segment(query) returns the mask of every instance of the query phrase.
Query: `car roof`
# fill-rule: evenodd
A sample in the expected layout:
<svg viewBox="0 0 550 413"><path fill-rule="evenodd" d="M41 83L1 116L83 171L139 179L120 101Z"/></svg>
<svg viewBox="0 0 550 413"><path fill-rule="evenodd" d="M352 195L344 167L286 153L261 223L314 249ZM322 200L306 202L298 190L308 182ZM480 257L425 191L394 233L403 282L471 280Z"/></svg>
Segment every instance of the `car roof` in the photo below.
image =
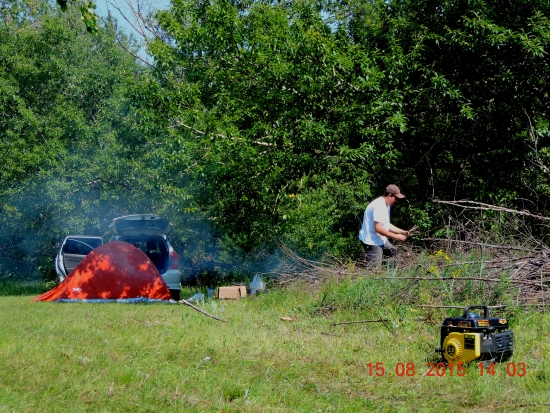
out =
<svg viewBox="0 0 550 413"><path fill-rule="evenodd" d="M103 238L100 236L82 235L69 235L64 238L64 242L71 239L75 240L84 239L98 239L102 240Z"/></svg>
<svg viewBox="0 0 550 413"><path fill-rule="evenodd" d="M170 232L173 226L170 222L157 215L151 214L137 214L135 215L130 215L119 217L114 219L109 226L110 230L116 235L128 236L133 235L164 235Z"/></svg>

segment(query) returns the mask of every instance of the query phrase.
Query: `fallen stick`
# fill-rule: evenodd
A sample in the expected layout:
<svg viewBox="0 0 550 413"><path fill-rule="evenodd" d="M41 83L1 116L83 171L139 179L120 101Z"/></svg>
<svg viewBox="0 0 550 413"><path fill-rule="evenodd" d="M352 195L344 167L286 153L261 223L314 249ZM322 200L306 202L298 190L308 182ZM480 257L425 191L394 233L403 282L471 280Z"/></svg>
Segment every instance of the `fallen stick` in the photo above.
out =
<svg viewBox="0 0 550 413"><path fill-rule="evenodd" d="M530 249L518 247L498 245L488 244L487 243L467 241L450 239L444 238L422 238L421 241L431 241L452 242L461 243L486 247L490 248L501 249L515 250L519 251L534 252L542 251L542 249Z"/></svg>
<svg viewBox="0 0 550 413"><path fill-rule="evenodd" d="M476 261L470 261L456 262L449 264L442 265L441 268L452 267L463 265L478 264L490 264L494 263L509 264L513 261L519 261L523 260L536 259L536 256L524 256L526 257L511 258L507 258L504 260L500 258L499 259L495 259L483 261L478 260Z"/></svg>
<svg viewBox="0 0 550 413"><path fill-rule="evenodd" d="M204 311L192 304L186 300L185 299L181 299L179 302L179 303L184 304L205 315L212 318L222 322L226 323L226 321L220 318L210 314Z"/></svg>
<svg viewBox="0 0 550 413"><path fill-rule="evenodd" d="M379 280L395 280L393 281L402 280L407 280L407 279L431 281L438 280L465 280L489 282L507 282L515 284L519 284L528 285L539 287L550 288L550 286L536 282L525 281L508 279L495 279L475 277L429 277L425 278L421 277L380 277L372 279Z"/></svg>
<svg viewBox="0 0 550 413"><path fill-rule="evenodd" d="M487 306L488 308L493 309L497 309L509 307L543 307L547 306L543 303L533 303L529 304L516 304L509 306L505 305ZM418 305L419 307L430 308L450 308L463 309L467 306L447 306L425 305Z"/></svg>
<svg viewBox="0 0 550 413"><path fill-rule="evenodd" d="M394 336L396 339L398 336L398 334L394 331L390 329L388 325L387 325L385 320L382 319L380 320L383 324Z"/></svg>
<svg viewBox="0 0 550 413"><path fill-rule="evenodd" d="M383 322L390 321L387 319L378 319L376 320L361 320L345 322L332 323L331 326L342 325L349 324L368 323ZM399 319L399 321L403 321L403 319Z"/></svg>
<svg viewBox="0 0 550 413"><path fill-rule="evenodd" d="M345 324L367 323L381 322L396 338L398 337L397 333L391 329L390 328L386 323L386 322L390 320L384 319L380 319L376 320L362 320L346 322L335 323L331 324L333 326ZM403 321L403 319L399 319L399 321Z"/></svg>
<svg viewBox="0 0 550 413"><path fill-rule="evenodd" d="M331 334L326 332L322 332L319 334L333 337L340 337L339 335Z"/></svg>
<svg viewBox="0 0 550 413"><path fill-rule="evenodd" d="M463 309L467 306L455 306L435 305L419 305L419 307L430 308L450 308ZM497 305L495 306L488 306L486 307L493 309L504 308L507 306L503 305Z"/></svg>

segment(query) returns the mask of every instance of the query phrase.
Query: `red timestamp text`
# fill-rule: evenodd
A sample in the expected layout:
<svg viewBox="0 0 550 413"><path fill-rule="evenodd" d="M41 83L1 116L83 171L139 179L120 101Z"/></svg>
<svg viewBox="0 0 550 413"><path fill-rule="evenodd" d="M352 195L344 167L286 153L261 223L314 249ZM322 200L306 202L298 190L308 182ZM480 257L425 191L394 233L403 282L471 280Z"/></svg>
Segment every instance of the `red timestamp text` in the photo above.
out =
<svg viewBox="0 0 550 413"><path fill-rule="evenodd" d="M447 363L439 362L436 364L432 362L428 363L429 370L426 374L426 376L433 376L442 377L447 374L450 376L457 376L462 377L466 374L466 370L463 362L459 362L455 364L451 363L445 364Z"/></svg>
<svg viewBox="0 0 550 413"><path fill-rule="evenodd" d="M521 377L525 376L527 372L527 368L525 362L519 362L517 363L513 362L509 362L506 367L506 375L510 377L514 377L516 376ZM479 371L480 376L488 375L489 376L495 376L496 373L495 368L495 362L488 365L484 363L478 363Z"/></svg>
<svg viewBox="0 0 550 413"><path fill-rule="evenodd" d="M418 374L421 374L430 377L454 376L463 377L466 375L466 367L464 362L452 363L436 362L438 363L430 362L426 363L427 371L417 371L417 366L412 362L398 362L389 368L389 372L394 374L399 377L413 377ZM512 377L522 377L526 375L527 369L526 364L522 362L511 362L506 365L506 375ZM367 374L370 376L382 377L386 375L387 370L383 362L367 363ZM479 363L479 376L493 376L496 374L495 363L488 364L484 363Z"/></svg>
<svg viewBox="0 0 550 413"><path fill-rule="evenodd" d="M464 364L462 362L455 364L451 363L447 364L442 362L436 363L431 362L427 364L428 370L425 374L426 376L441 377L445 375L455 376L464 376L466 371ZM397 377L412 377L419 373L417 370L417 366L412 362L398 362L393 366L393 371ZM387 373L383 362L367 363L367 371L369 376L375 376L382 377Z"/></svg>

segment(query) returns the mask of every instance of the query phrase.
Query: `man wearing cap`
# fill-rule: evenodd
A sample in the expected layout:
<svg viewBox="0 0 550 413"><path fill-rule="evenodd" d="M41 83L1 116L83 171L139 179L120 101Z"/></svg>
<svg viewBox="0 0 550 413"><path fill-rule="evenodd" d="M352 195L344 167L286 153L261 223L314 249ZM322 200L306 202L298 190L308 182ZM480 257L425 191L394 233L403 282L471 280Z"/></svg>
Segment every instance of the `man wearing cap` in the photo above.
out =
<svg viewBox="0 0 550 413"><path fill-rule="evenodd" d="M367 265L377 267L381 265L382 257L390 257L395 255L397 251L395 247L389 242L388 237L402 242L412 235L412 231L406 231L399 228L390 223L390 208L397 203L399 199L406 198L395 184L387 185L384 195L372 201L367 207L365 211L361 229L359 233L359 238L363 245L365 252L365 257Z"/></svg>

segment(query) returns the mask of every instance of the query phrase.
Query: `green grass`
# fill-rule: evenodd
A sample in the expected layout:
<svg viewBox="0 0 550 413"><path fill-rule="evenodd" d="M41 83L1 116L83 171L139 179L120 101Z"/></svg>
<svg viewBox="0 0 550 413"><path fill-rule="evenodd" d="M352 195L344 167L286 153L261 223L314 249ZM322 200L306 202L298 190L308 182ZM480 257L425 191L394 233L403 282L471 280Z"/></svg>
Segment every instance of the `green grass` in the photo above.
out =
<svg viewBox="0 0 550 413"><path fill-rule="evenodd" d="M0 297L0 412L358 412L371 411L406 412L547 411L550 407L550 343L546 337L550 327L550 315L516 310L512 318L516 347L513 362L527 364L527 374L523 377L506 375L506 364L496 365L496 376L480 375L478 365L468 366L465 376L428 377L424 360L439 344L439 327L447 311L421 309L411 304L394 306L388 299L373 303L372 295L380 295L367 281L348 281L309 293L299 286L233 302L210 301L202 305L204 309L228 320L226 324L206 317L183 305L84 304L31 303L31 296ZM395 367L399 362L415 364L415 374L411 377L397 377ZM381 323L331 325L340 321L381 318L390 319L386 327ZM369 374L369 363L382 363L386 373L381 377ZM331 310L321 311L332 293ZM345 290L356 291L357 299L351 300ZM293 321L281 321L280 316L291 317ZM428 316L428 322L418 320L418 316Z"/></svg>
<svg viewBox="0 0 550 413"><path fill-rule="evenodd" d="M42 293L55 286L55 282L46 283L39 280L24 280L26 281L17 280L13 277L5 277L0 277L0 297L5 296L37 295Z"/></svg>

